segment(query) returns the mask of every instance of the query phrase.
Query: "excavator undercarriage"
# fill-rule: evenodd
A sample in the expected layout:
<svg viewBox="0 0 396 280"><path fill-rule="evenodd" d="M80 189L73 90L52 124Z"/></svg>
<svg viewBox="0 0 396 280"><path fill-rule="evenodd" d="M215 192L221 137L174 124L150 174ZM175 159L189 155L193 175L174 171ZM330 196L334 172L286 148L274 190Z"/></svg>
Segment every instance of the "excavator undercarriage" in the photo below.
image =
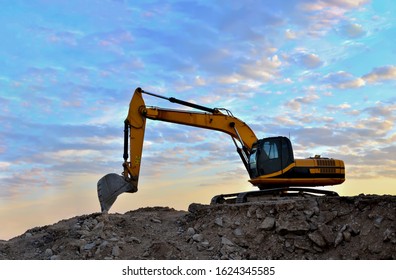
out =
<svg viewBox="0 0 396 280"><path fill-rule="evenodd" d="M255 191L217 195L212 198L211 204L232 203L244 203L256 199L263 199L276 196L321 195L337 196L336 192L309 187L324 186L342 184L345 179L345 168L342 160L321 157L317 156L305 159L294 159L293 149L289 139L281 136L258 139L252 129L244 122L234 116L228 109L210 108L174 98L170 98L144 91L137 87L130 103L124 129L124 158L122 175L112 173L106 175L99 180L97 186L98 196L102 212L108 212L118 196L124 192L131 193L137 192L139 175L142 156L146 119L162 121L219 131L230 135L238 153L249 175L251 184L260 190ZM199 110L200 111L189 111L159 108L146 106L142 94L145 94Z"/></svg>
<svg viewBox="0 0 396 280"><path fill-rule="evenodd" d="M286 188L271 188L263 190L245 192L226 194L222 194L214 196L211 200L211 205L220 204L233 204L250 202L260 200L277 197L286 197L305 196L320 195L335 196L339 196L337 192L326 190L298 187L290 187Z"/></svg>

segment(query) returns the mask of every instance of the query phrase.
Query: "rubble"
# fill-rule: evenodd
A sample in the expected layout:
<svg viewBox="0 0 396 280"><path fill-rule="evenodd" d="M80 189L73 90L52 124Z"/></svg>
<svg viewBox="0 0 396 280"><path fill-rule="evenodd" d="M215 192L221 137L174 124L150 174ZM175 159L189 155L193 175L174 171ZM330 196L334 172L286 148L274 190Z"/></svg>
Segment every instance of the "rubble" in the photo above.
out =
<svg viewBox="0 0 396 280"><path fill-rule="evenodd" d="M42 259L51 260L74 259L212 259L375 259L396 259L396 196L359 195L354 197L300 197L272 199L235 205L213 205L191 204L188 211L179 211L165 207L153 207L143 208L122 214L107 214L95 213L62 220L55 224L31 229L23 234L8 241L0 241L0 259Z"/></svg>

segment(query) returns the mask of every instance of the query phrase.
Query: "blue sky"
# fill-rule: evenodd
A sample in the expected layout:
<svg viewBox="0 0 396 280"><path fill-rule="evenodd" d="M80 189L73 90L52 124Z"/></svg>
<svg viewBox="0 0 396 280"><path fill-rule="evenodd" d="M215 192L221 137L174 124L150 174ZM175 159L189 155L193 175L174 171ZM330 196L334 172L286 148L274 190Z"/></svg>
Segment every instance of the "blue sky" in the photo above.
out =
<svg viewBox="0 0 396 280"><path fill-rule="evenodd" d="M122 130L130 99L136 87L167 96L171 96L210 107L225 107L251 126L259 138L280 135L291 136L296 158L308 157L316 154L343 159L346 165L347 181L334 189L342 195L371 194L396 194L396 130L394 124L396 117L396 18L396 5L390 0L201 1L53 0L17 0L2 2L0 13L0 33L2 40L0 47L0 179L0 239L7 239L35 226L43 225L73 216L100 211L96 193L96 182L102 176L111 172L120 173L122 168ZM185 210L191 202L208 203L213 195L251 189L247 175L229 137L216 132L148 120L139 189L137 194L120 196L112 211L123 212L145 206L163 205ZM180 108L148 96L146 104L171 108Z"/></svg>

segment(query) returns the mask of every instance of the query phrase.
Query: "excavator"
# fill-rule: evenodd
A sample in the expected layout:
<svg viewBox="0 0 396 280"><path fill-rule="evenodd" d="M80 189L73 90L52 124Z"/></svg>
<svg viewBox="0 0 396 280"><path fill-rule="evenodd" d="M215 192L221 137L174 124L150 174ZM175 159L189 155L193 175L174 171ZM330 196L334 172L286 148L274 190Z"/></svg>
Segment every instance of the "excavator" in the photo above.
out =
<svg viewBox="0 0 396 280"><path fill-rule="evenodd" d="M122 174L111 173L104 176L97 183L98 196L102 212L108 212L120 194L137 192L146 123L146 119L161 121L219 131L230 135L238 153L250 177L249 182L260 190L246 192L215 195L210 204L231 203L246 203L250 198L268 195L300 194L302 193L337 196L336 192L311 187L335 185L342 184L345 180L345 166L342 160L318 156L302 159L295 159L291 142L288 137L280 136L258 139L252 129L243 121L235 117L229 110L222 108L211 108L171 97L170 98L137 88L134 93L130 102L128 114L124 123L124 137L123 170ZM197 109L193 111L160 108L145 105L143 94L167 100L170 102Z"/></svg>

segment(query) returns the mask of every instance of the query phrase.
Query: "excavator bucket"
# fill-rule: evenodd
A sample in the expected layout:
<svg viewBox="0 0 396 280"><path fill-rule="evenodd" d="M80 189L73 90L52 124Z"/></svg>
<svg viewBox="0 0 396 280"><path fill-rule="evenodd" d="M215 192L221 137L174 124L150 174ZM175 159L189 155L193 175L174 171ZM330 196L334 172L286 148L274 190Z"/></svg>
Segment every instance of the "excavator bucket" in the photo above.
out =
<svg viewBox="0 0 396 280"><path fill-rule="evenodd" d="M97 184L97 188L98 196L101 207L101 212L108 212L111 207L116 200L119 195L125 192L132 193L137 192L137 182L129 182L125 180L123 176L113 173L111 173L106 175L99 180Z"/></svg>

